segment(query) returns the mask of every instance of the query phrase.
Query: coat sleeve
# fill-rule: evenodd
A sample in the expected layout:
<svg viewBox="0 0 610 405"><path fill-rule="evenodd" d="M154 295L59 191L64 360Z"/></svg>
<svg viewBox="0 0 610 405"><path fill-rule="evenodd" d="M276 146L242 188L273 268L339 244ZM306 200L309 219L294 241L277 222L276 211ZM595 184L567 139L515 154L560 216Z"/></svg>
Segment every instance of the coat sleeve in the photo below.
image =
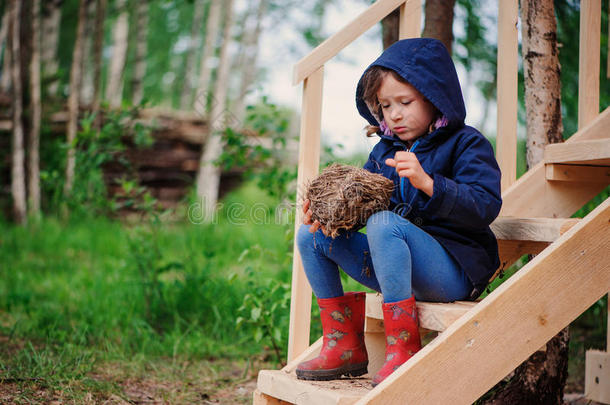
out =
<svg viewBox="0 0 610 405"><path fill-rule="evenodd" d="M490 143L482 135L478 134L466 138L459 143L453 158L453 178L446 177L437 173L433 175L434 184L432 197L427 200L420 209L423 212L469 228L483 228L492 223L499 213L502 204L500 182L500 172Z"/></svg>
<svg viewBox="0 0 610 405"><path fill-rule="evenodd" d="M381 152L380 148L382 147L381 142L378 142L368 156L368 161L364 164L363 168L373 173L381 173L381 169L382 165L378 160L380 159L379 156Z"/></svg>

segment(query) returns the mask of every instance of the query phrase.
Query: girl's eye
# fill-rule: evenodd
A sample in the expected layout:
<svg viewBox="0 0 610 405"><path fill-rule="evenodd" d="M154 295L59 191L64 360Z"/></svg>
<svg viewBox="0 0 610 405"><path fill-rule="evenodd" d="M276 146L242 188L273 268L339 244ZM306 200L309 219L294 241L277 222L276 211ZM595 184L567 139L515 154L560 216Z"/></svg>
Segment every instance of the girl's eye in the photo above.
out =
<svg viewBox="0 0 610 405"><path fill-rule="evenodd" d="M410 101L402 101L401 103L404 105L408 105L412 102Z"/></svg>
<svg viewBox="0 0 610 405"><path fill-rule="evenodd" d="M381 107L382 108L384 109L389 108L389 105L386 105L382 104Z"/></svg>

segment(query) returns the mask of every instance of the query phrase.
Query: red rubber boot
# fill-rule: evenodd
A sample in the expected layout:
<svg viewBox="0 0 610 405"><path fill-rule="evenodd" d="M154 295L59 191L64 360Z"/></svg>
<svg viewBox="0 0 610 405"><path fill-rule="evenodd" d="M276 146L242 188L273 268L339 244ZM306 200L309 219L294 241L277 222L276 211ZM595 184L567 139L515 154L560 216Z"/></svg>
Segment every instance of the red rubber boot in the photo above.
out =
<svg viewBox="0 0 610 405"><path fill-rule="evenodd" d="M364 341L365 300L367 295L363 292L352 292L340 297L317 300L319 306L323 331L323 345L319 356L311 360L299 364L296 370L297 378L306 380L327 380L338 379L343 375L356 377L367 373L368 357Z"/></svg>
<svg viewBox="0 0 610 405"><path fill-rule="evenodd" d="M386 355L385 362L380 370L374 377L372 381L373 387L378 384L421 349L421 342L419 333L417 312L415 299L412 297L405 300L393 303L385 303L382 305L386 338Z"/></svg>

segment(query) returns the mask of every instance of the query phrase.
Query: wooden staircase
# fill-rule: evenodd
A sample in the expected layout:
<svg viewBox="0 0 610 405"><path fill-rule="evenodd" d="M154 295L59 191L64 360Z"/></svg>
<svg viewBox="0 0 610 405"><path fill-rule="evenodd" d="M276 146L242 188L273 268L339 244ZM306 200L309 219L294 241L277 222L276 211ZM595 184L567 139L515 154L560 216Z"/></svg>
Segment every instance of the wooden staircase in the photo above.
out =
<svg viewBox="0 0 610 405"><path fill-rule="evenodd" d="M303 350L294 350L300 338L294 335L299 316L308 316L312 290L303 287L298 270L293 273L293 304L291 312L291 336L288 365L281 370L262 370L259 375L253 404L313 404L317 405L378 404L471 404L610 290L610 198L606 200L583 219L569 217L610 184L610 107L592 119L563 144L548 145L543 161L532 168L503 192L503 207L499 218L491 225L499 244L501 265L496 274L506 269L526 253L538 255L482 300L477 302L456 302L447 304L418 302L421 330L439 332L423 349L374 389L369 380L382 365L385 346L381 308L382 297L377 294L367 294L365 337L369 358L369 374L356 378L322 382L296 380L295 370L298 363L316 356L321 348L322 338ZM390 11L404 2L379 0ZM600 352L597 361L610 363L609 353ZM610 391L610 372L607 379L602 388ZM301 148L313 145L302 140ZM304 100L308 100L306 78ZM304 123L304 134L312 128ZM296 251L295 262L301 262ZM301 295L294 291L296 285Z"/></svg>

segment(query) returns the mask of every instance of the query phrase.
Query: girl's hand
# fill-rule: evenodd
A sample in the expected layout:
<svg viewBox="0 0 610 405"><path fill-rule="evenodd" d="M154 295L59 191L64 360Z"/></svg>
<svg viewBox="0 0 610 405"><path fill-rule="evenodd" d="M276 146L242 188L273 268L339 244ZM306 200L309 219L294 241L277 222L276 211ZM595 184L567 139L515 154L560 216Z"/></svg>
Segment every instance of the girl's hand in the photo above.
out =
<svg viewBox="0 0 610 405"><path fill-rule="evenodd" d="M423 169L415 154L411 152L401 151L395 153L394 159L386 159L385 164L395 168L400 177L406 177L414 187L421 190L429 196L431 197L433 193L433 189L434 181Z"/></svg>
<svg viewBox="0 0 610 405"><path fill-rule="evenodd" d="M309 233L314 233L319 229L321 229L325 236L329 236L328 235L325 229L318 220L312 221L311 219L313 212L309 209L310 205L310 200L305 198L303 205L303 213L304 211L303 223L306 225L311 225L309 229Z"/></svg>

